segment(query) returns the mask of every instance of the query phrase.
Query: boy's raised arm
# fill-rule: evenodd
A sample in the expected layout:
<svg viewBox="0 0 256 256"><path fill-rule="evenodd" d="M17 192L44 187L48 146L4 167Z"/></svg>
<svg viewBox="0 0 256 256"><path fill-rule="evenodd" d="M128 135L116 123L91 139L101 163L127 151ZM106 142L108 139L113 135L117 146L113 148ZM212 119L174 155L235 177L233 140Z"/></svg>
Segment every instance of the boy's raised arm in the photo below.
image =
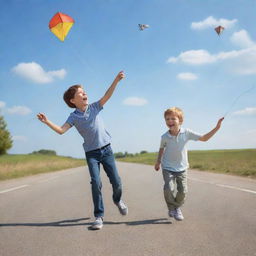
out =
<svg viewBox="0 0 256 256"><path fill-rule="evenodd" d="M224 120L224 117L223 117L219 119L215 128L206 134L199 138L200 141L207 141L220 129L222 121Z"/></svg>
<svg viewBox="0 0 256 256"><path fill-rule="evenodd" d="M104 95L100 100L100 102L99 100L101 106L103 106L109 99L112 95L119 81L123 79L125 76L124 72L122 71L120 71L116 77L113 82Z"/></svg>
<svg viewBox="0 0 256 256"><path fill-rule="evenodd" d="M43 123L44 123L53 130L59 134L64 134L71 126L67 123L66 122L63 126L59 126L50 121L43 113L39 113L37 116L39 120Z"/></svg>

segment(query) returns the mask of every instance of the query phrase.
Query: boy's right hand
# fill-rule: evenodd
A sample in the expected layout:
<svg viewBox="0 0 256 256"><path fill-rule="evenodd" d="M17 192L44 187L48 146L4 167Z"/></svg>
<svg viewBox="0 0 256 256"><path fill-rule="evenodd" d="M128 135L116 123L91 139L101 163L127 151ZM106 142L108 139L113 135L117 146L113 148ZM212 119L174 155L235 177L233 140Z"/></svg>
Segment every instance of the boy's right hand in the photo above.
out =
<svg viewBox="0 0 256 256"><path fill-rule="evenodd" d="M37 117L41 122L46 123L47 123L48 119L47 118L43 113L39 113L38 115L37 113Z"/></svg>
<svg viewBox="0 0 256 256"><path fill-rule="evenodd" d="M160 163L156 163L155 166L155 170L158 171L159 171L160 167Z"/></svg>

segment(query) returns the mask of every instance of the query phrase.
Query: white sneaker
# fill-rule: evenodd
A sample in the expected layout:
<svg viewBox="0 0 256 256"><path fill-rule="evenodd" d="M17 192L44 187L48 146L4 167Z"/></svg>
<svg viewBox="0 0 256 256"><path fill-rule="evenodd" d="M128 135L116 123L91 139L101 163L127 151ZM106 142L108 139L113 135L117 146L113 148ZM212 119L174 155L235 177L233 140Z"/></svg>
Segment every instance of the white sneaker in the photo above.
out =
<svg viewBox="0 0 256 256"><path fill-rule="evenodd" d="M96 217L95 221L90 227L90 229L94 230L98 230L102 229L103 225L103 218L101 217Z"/></svg>
<svg viewBox="0 0 256 256"><path fill-rule="evenodd" d="M129 214L128 213L128 208L122 200L121 200L117 203L116 204L117 208L118 207L120 214L125 215Z"/></svg>
<svg viewBox="0 0 256 256"><path fill-rule="evenodd" d="M176 213L176 210L169 210L168 213L169 217L174 217Z"/></svg>
<svg viewBox="0 0 256 256"><path fill-rule="evenodd" d="M176 208L175 211L174 218L179 221L181 221L185 218L184 217L180 208Z"/></svg>

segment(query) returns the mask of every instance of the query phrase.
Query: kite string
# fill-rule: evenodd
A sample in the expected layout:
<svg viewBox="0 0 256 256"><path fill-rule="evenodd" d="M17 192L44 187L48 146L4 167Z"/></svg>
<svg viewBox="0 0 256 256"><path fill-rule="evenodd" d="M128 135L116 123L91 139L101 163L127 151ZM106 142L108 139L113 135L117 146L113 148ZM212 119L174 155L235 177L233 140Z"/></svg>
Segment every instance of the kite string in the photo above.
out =
<svg viewBox="0 0 256 256"><path fill-rule="evenodd" d="M83 66L88 68L92 74L95 74L95 72L88 63L88 62L85 61L80 55L77 51L75 47L74 48L73 44L70 43L70 48L71 48L73 53L76 55L77 59L79 59L80 62Z"/></svg>
<svg viewBox="0 0 256 256"><path fill-rule="evenodd" d="M236 103L239 99L240 97L247 93L251 91L255 88L256 84L253 85L253 86L245 91L244 91L235 98L233 102L232 102L230 106L227 110L224 115L225 118L229 112L230 113L231 110Z"/></svg>

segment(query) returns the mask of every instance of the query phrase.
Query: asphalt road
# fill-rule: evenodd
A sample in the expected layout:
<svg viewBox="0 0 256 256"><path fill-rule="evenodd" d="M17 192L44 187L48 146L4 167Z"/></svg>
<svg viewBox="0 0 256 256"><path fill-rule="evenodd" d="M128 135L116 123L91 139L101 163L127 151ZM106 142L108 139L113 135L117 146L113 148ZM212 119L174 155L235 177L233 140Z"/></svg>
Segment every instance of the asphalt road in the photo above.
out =
<svg viewBox="0 0 256 256"><path fill-rule="evenodd" d="M190 170L188 185L189 191L186 203L183 208L184 221L178 222L168 217L162 191L163 181L161 172L155 172L152 166L124 163L118 163L119 172L123 182L124 192L123 198L129 208L129 216L121 216L118 210L111 200L111 187L103 170L102 171L105 208L104 228L99 231L92 231L88 228L94 220L90 187L87 167L83 167L7 181L0 182L0 256L9 256L99 256L103 255L110 256L173 256L204 256L208 255L213 256L256 256L256 180Z"/></svg>

